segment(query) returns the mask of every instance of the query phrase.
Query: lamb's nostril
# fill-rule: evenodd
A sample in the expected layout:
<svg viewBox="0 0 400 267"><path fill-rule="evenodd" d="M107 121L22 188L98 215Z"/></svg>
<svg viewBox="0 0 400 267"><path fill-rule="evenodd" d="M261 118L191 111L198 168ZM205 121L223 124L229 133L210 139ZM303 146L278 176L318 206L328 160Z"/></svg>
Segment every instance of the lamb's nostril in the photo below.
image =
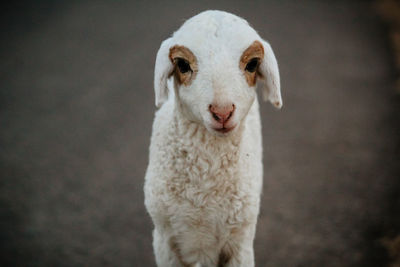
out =
<svg viewBox="0 0 400 267"><path fill-rule="evenodd" d="M226 119L228 121L231 117L233 113L233 110L232 113L231 111Z"/></svg>
<svg viewBox="0 0 400 267"><path fill-rule="evenodd" d="M228 121L230 119L233 114L233 112L234 112L236 107L235 104L232 104L232 109L227 119Z"/></svg>
<svg viewBox="0 0 400 267"><path fill-rule="evenodd" d="M220 118L218 117L216 113L212 112L211 112L214 119L219 122L220 120Z"/></svg>

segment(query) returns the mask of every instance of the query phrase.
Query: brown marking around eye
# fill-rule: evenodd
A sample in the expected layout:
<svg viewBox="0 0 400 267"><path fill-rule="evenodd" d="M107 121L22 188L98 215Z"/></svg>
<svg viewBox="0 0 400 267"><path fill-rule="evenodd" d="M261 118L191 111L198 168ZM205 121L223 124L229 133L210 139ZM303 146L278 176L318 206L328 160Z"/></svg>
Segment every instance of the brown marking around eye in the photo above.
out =
<svg viewBox="0 0 400 267"><path fill-rule="evenodd" d="M260 41L254 41L243 53L240 59L239 66L242 71L243 71L246 78L247 83L251 86L255 86L257 79L258 76L262 77L262 76L258 69L259 65L256 71L254 72L250 72L246 71L246 66L252 59L257 58L259 59L259 64L260 64L264 57L264 49Z"/></svg>
<svg viewBox="0 0 400 267"><path fill-rule="evenodd" d="M191 83L195 78L198 71L197 60L193 53L187 47L179 45L176 45L170 48L169 58L174 66L174 68L173 73L170 74L174 74L176 80L179 84L183 84L186 86L190 85ZM192 70L185 73L181 73L177 65L177 60L180 58L186 60L189 64L191 69Z"/></svg>

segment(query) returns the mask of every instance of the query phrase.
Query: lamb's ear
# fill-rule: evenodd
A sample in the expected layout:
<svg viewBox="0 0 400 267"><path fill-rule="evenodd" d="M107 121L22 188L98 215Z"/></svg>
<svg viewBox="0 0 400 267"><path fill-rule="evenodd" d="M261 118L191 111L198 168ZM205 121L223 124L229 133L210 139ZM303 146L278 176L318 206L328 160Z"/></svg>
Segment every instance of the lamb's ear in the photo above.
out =
<svg viewBox="0 0 400 267"><path fill-rule="evenodd" d="M173 70L173 65L169 58L169 52L172 41L172 37L162 42L157 54L155 65L154 83L155 97L155 106L160 107L168 98L168 90L167 81Z"/></svg>
<svg viewBox="0 0 400 267"><path fill-rule="evenodd" d="M262 93L264 101L270 101L275 107L280 109L283 104L281 96L280 85L280 79L278 66L276 58L270 45L265 40L261 40L264 50L264 58L260 66L259 70L262 75L260 81L262 84Z"/></svg>

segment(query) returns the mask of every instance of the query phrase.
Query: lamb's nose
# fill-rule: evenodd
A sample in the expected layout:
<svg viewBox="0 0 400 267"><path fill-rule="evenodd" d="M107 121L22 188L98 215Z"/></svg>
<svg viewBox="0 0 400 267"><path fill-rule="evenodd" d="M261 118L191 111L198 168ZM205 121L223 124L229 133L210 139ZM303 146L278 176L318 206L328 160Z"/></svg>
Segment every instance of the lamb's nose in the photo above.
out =
<svg viewBox="0 0 400 267"><path fill-rule="evenodd" d="M235 105L233 104L222 105L214 104L210 104L209 106L209 110L211 113L213 117L217 122L222 123L222 124L227 122L232 116L235 109Z"/></svg>

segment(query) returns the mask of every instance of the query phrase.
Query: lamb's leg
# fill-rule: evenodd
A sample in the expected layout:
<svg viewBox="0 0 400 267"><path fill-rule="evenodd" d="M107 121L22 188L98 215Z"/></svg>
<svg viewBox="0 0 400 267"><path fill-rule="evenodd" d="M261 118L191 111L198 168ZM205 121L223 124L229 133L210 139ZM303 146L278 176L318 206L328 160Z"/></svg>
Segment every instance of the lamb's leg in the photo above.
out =
<svg viewBox="0 0 400 267"><path fill-rule="evenodd" d="M153 245L155 256L156 262L158 267L178 267L182 266L179 261L172 249L171 249L169 237L165 237L167 236L161 234L156 228L153 232Z"/></svg>
<svg viewBox="0 0 400 267"><path fill-rule="evenodd" d="M251 244L252 245L247 245L243 248L242 249L240 255L241 260L241 264L237 266L243 266L254 267L255 264L254 259L254 254L253 245ZM230 266L229 264L228 266Z"/></svg>
<svg viewBox="0 0 400 267"><path fill-rule="evenodd" d="M242 247L240 251L236 254L232 255L228 255L226 251L221 251L218 262L218 267L253 267L254 265L254 254L252 246L248 247Z"/></svg>
<svg viewBox="0 0 400 267"><path fill-rule="evenodd" d="M254 253L252 245L250 246L246 245L242 245L242 246L238 252L232 255L228 255L226 251L221 251L220 255L219 256L218 267L254 267Z"/></svg>
<svg viewBox="0 0 400 267"><path fill-rule="evenodd" d="M221 251L219 257L218 263L218 267L254 267L254 256L253 243L255 231L255 223L254 225L250 225L244 229L239 233L231 238L231 239L224 247Z"/></svg>

